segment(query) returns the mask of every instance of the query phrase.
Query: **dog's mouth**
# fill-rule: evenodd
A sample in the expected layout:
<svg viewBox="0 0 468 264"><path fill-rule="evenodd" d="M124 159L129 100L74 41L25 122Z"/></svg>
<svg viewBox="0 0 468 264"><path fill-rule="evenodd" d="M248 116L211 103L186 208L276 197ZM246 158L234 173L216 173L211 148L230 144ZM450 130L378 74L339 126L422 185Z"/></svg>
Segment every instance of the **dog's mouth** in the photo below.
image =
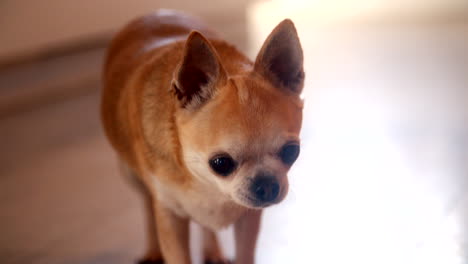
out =
<svg viewBox="0 0 468 264"><path fill-rule="evenodd" d="M244 206L254 209L260 209L265 208L280 202L281 200L274 201L270 202L265 202L257 199L251 195L247 194L241 194L241 192L238 196L238 203L239 203Z"/></svg>

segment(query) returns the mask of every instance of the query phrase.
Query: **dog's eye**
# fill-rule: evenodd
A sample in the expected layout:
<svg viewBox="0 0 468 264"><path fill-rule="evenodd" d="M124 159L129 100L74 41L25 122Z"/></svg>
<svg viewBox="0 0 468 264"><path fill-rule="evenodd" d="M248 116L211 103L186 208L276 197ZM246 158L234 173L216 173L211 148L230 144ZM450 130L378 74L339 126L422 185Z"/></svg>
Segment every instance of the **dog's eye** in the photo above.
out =
<svg viewBox="0 0 468 264"><path fill-rule="evenodd" d="M292 165L295 162L299 155L300 151L300 147L298 144L292 143L290 143L283 146L278 155L283 162L288 165Z"/></svg>
<svg viewBox="0 0 468 264"><path fill-rule="evenodd" d="M216 156L209 161L209 164L213 171L220 175L224 176L228 176L230 174L236 169L237 165L235 161L227 154L224 154Z"/></svg>

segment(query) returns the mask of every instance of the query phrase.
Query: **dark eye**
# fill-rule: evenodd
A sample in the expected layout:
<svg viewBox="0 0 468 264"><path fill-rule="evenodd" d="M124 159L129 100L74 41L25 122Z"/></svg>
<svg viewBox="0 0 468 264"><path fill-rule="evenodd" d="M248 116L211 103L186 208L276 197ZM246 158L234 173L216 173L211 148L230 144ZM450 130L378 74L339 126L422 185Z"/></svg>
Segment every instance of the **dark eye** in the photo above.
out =
<svg viewBox="0 0 468 264"><path fill-rule="evenodd" d="M298 157L300 152L300 147L299 145L294 143L292 145L291 143L284 146L283 146L278 155L283 162L288 165L292 165Z"/></svg>
<svg viewBox="0 0 468 264"><path fill-rule="evenodd" d="M223 155L218 155L213 158L209 161L209 164L213 171L220 175L224 176L228 176L230 174L236 169L237 165L235 161L227 154L221 154Z"/></svg>

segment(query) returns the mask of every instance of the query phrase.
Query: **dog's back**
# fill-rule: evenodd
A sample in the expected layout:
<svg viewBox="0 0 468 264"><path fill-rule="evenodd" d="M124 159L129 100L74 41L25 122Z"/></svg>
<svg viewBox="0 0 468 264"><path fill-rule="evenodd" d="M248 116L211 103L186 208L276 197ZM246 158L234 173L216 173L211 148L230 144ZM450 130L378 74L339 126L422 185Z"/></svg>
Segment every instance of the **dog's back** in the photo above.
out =
<svg viewBox="0 0 468 264"><path fill-rule="evenodd" d="M192 30L196 30L200 32L208 38L216 37L216 34L199 20L183 13L170 10L160 10L150 14L139 18L131 22L122 30L118 34L112 42L107 55L105 66L105 75L111 74L116 71L123 72L130 72L126 69L131 69L134 64L144 56L146 52L158 47L170 44L176 41L185 40L188 35Z"/></svg>

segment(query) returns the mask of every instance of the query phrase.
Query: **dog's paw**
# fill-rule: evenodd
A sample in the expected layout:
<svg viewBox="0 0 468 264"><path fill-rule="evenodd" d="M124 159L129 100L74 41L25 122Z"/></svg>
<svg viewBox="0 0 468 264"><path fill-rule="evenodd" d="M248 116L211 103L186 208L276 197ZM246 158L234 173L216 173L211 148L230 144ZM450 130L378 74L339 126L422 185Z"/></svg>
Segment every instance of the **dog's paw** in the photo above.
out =
<svg viewBox="0 0 468 264"><path fill-rule="evenodd" d="M164 260L162 259L157 259L145 258L140 260L136 263L139 264L164 264Z"/></svg>
<svg viewBox="0 0 468 264"><path fill-rule="evenodd" d="M233 264L233 262L228 260L206 260L205 259L204 264Z"/></svg>

